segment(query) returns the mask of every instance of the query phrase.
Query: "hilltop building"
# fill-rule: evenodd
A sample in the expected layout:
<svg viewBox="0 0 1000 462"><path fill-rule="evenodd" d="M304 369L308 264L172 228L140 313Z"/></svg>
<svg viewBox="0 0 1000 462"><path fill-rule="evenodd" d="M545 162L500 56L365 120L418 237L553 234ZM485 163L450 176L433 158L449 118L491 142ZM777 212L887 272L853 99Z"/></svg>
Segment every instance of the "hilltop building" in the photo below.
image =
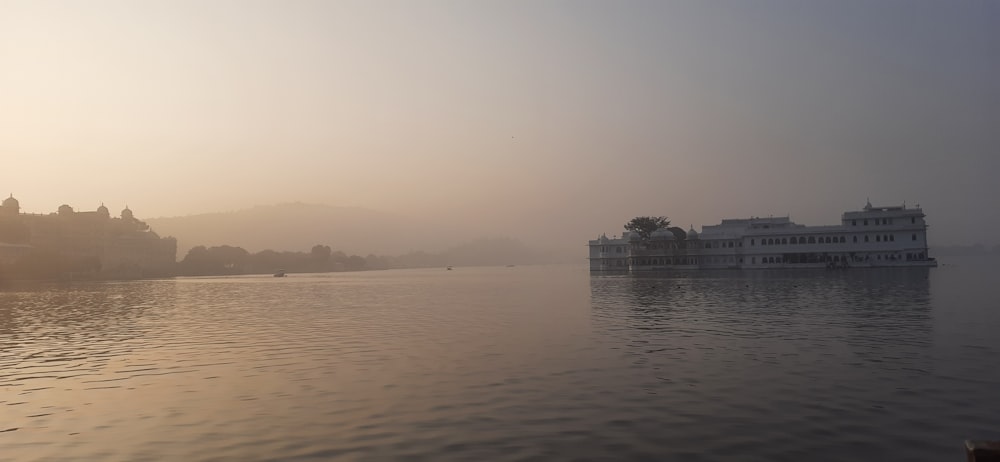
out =
<svg viewBox="0 0 1000 462"><path fill-rule="evenodd" d="M875 207L869 202L862 210L844 212L839 225L809 226L794 223L787 217L724 219L717 225L703 226L700 234L692 228L687 232L674 228L657 230L645 241L636 233L625 232L621 237L608 238L605 234L589 242L591 271L627 271L716 268L789 268L937 266L936 261L928 255L925 215L919 207L893 206Z"/></svg>
<svg viewBox="0 0 1000 462"><path fill-rule="evenodd" d="M102 204L94 211L76 211L68 205L61 205L54 214L22 214L19 202L11 195L0 204L0 265L14 265L20 262L53 260L75 262L74 271L87 272L104 277L145 277L171 274L176 260L176 240L170 237L162 238L152 231L147 224L135 218L133 213L127 206L118 217L111 217L108 208Z"/></svg>

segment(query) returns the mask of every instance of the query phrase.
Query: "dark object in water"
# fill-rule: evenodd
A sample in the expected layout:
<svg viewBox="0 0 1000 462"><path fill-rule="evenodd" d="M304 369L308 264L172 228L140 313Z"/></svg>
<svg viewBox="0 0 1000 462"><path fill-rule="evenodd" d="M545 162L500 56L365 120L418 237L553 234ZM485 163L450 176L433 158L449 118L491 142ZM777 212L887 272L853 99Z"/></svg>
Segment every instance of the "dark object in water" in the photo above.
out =
<svg viewBox="0 0 1000 462"><path fill-rule="evenodd" d="M1000 462L1000 441L979 441L967 440L965 444L968 462Z"/></svg>
<svg viewBox="0 0 1000 462"><path fill-rule="evenodd" d="M281 269L280 269L276 272L275 272L273 276L276 277L286 277L286 273L285 270Z"/></svg>

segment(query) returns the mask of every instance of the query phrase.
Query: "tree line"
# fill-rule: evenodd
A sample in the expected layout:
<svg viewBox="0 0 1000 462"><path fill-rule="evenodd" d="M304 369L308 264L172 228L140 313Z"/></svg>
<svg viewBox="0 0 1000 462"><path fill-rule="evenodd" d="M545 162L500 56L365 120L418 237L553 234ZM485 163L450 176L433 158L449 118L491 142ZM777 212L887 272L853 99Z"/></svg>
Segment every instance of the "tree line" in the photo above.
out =
<svg viewBox="0 0 1000 462"><path fill-rule="evenodd" d="M386 269L390 267L389 258L371 254L364 257L357 255L348 255L340 251L334 251L329 246L317 244L308 252L279 251L267 250L251 253L242 248L226 245L209 247L199 246L190 249L185 257L177 264L178 274L186 276L225 275L271 273L279 269L289 272L321 272L354 271L378 269Z"/></svg>

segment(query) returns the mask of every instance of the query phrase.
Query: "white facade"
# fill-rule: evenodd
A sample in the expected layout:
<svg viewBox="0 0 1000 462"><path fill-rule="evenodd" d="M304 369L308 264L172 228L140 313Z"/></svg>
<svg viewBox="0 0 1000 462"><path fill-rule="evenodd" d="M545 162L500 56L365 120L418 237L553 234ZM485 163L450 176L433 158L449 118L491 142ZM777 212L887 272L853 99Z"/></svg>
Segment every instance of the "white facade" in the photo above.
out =
<svg viewBox="0 0 1000 462"><path fill-rule="evenodd" d="M701 234L689 229L687 233L661 229L655 232L645 241L634 233L627 232L620 238L609 238L605 235L589 242L591 271L624 271L717 268L788 268L936 266L936 261L928 255L925 216L921 209L902 206L875 207L868 203L862 210L845 212L839 225L809 226L794 223L787 217L734 219L724 219L719 225L703 226Z"/></svg>

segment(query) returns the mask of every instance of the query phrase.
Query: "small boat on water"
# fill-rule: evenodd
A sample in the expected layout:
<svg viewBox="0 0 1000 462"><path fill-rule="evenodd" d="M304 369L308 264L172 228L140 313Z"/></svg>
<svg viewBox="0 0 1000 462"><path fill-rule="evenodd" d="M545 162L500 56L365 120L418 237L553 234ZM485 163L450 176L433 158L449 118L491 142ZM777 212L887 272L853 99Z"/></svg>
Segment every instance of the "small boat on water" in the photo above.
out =
<svg viewBox="0 0 1000 462"><path fill-rule="evenodd" d="M285 271L284 269L280 269L274 273L273 277L285 277L287 276Z"/></svg>
<svg viewBox="0 0 1000 462"><path fill-rule="evenodd" d="M447 265L446 270L453 270L453 267L452 266L448 266Z"/></svg>

